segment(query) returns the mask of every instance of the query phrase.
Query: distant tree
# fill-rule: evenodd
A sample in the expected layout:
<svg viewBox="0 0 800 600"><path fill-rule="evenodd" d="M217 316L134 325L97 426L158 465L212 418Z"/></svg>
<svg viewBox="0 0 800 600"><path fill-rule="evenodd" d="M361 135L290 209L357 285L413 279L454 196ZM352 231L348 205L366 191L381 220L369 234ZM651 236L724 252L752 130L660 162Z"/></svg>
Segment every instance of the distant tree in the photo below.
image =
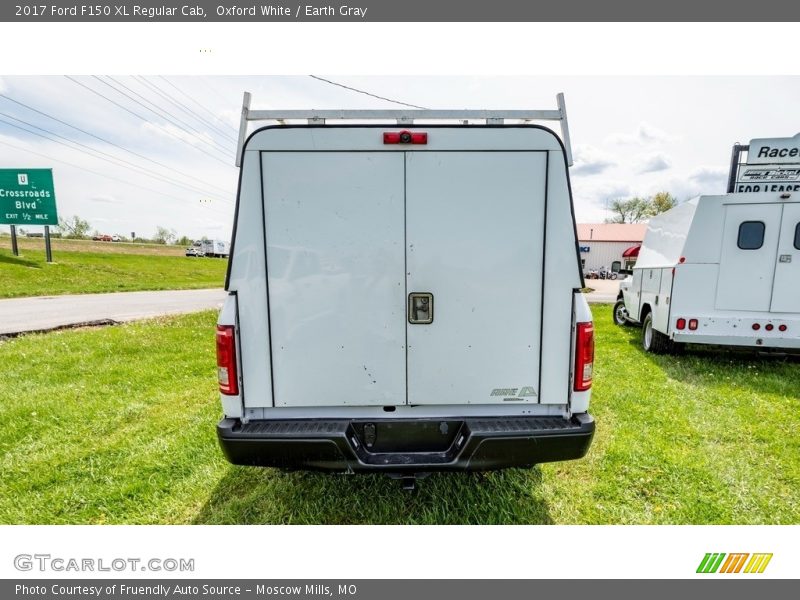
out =
<svg viewBox="0 0 800 600"><path fill-rule="evenodd" d="M678 205L677 199L668 192L663 191L657 193L649 199L649 205L648 216L653 216L667 211Z"/></svg>
<svg viewBox="0 0 800 600"><path fill-rule="evenodd" d="M59 220L58 228L64 237L74 239L83 239L88 237L91 226L89 222L76 215L68 218L61 217Z"/></svg>
<svg viewBox="0 0 800 600"><path fill-rule="evenodd" d="M176 232L161 226L157 226L156 235L155 233L154 240L155 242L161 244L168 244L173 242L176 238Z"/></svg>
<svg viewBox="0 0 800 600"><path fill-rule="evenodd" d="M176 240L175 243L177 245L184 246L188 246L192 245L193 241L185 235L183 235L183 236Z"/></svg>
<svg viewBox="0 0 800 600"><path fill-rule="evenodd" d="M613 213L612 217L606 219L606 223L637 223L648 219L653 216L657 215L677 206L677 200L670 193L662 191L657 193L653 196L647 198L637 197L626 199L617 199L612 201L609 206L609 210Z"/></svg>
<svg viewBox="0 0 800 600"><path fill-rule="evenodd" d="M637 197L626 199L618 199L614 200L610 203L609 208L614 215L606 220L607 223L638 223L648 217L649 204L648 199Z"/></svg>

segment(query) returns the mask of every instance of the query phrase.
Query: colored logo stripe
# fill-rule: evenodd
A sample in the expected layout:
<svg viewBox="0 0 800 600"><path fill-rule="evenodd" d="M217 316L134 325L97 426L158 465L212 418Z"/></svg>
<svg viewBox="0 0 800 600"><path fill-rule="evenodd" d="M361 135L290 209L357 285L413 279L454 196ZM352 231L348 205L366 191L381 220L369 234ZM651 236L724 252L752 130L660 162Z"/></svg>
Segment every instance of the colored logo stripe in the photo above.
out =
<svg viewBox="0 0 800 600"><path fill-rule="evenodd" d="M741 570L749 554L747 553L730 553L720 569L720 573L739 573Z"/></svg>
<svg viewBox="0 0 800 600"><path fill-rule="evenodd" d="M706 553L697 568L696 573L738 573L742 572L747 573L763 573L770 561L773 555L772 553L756 553L751 555L747 553Z"/></svg>
<svg viewBox="0 0 800 600"><path fill-rule="evenodd" d="M716 573L721 563L725 556L725 553L706 553L703 559L697 569L697 573Z"/></svg>
<svg viewBox="0 0 800 600"><path fill-rule="evenodd" d="M746 573L763 573L771 559L773 555L772 553L764 553L760 554L753 554L744 571Z"/></svg>

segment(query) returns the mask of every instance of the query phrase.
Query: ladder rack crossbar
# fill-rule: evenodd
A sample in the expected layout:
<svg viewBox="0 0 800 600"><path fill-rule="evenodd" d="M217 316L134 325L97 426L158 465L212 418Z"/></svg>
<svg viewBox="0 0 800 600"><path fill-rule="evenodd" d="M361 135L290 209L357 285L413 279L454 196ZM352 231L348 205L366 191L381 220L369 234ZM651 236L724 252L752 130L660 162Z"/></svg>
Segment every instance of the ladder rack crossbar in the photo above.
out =
<svg viewBox="0 0 800 600"><path fill-rule="evenodd" d="M328 119L349 120L428 120L448 120L491 119L495 118L529 120L561 120L561 112L556 110L417 110L367 110L254 110L248 112L247 121L272 120Z"/></svg>
<svg viewBox="0 0 800 600"><path fill-rule="evenodd" d="M563 92L557 95L558 110L498 110L476 109L400 109L384 110L378 109L338 110L250 110L251 94L245 91L242 108L236 158L236 166L240 166L244 146L248 131L248 123L256 121L274 121L282 123L289 120L306 120L310 123L324 125L327 120L340 120L367 121L376 120L411 126L416 121L456 121L483 120L488 124L501 124L506 120L541 121L559 121L568 164L572 166L573 162L566 110Z"/></svg>

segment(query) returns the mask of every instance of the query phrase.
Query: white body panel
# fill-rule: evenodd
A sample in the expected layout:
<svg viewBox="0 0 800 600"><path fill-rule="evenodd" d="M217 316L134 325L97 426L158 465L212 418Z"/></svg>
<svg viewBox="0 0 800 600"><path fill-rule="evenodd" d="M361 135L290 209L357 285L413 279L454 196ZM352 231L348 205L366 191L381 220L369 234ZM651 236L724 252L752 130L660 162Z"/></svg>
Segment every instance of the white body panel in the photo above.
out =
<svg viewBox="0 0 800 600"><path fill-rule="evenodd" d="M542 276L546 153L542 152L420 152L407 154L407 279L409 292L431 292L434 299L434 321L430 325L408 324L408 399L410 404L458 404L520 402L538 402L539 385L539 349L541 336Z"/></svg>
<svg viewBox="0 0 800 600"><path fill-rule="evenodd" d="M722 310L769 311L772 293L772 288L776 259L776 251L783 207L778 204L737 204L724 206L725 214L715 308ZM739 229L742 223L764 223L763 243L759 249L743 249L738 246Z"/></svg>
<svg viewBox="0 0 800 600"><path fill-rule="evenodd" d="M275 406L374 405L396 405L406 403L405 335L404 220L403 155L399 153L337 152L272 152L263 154L264 188L273 373Z"/></svg>
<svg viewBox="0 0 800 600"><path fill-rule="evenodd" d="M778 259L776 263L773 293L770 308L771 312L800 312L800 203L783 206L783 213L780 237L778 245Z"/></svg>
<svg viewBox="0 0 800 600"><path fill-rule="evenodd" d="M707 196L694 199L651 220L633 276L622 288L627 310L634 320L641 321L648 310L653 313L655 329L680 342L800 349L800 249L795 247L795 236L800 225L800 198L784 197L779 193L739 193L720 196ZM748 221L764 223L763 240L759 248L740 248L739 235L741 224ZM680 319L698 319L698 329L676 329L676 322ZM660 278L658 293L654 293L651 278Z"/></svg>
<svg viewBox="0 0 800 600"><path fill-rule="evenodd" d="M587 410L590 392L572 393L575 315L591 320L582 295L573 291L582 286L564 152L553 132L533 127L414 127L430 132L427 145L384 145L381 132L402 127L341 127L272 127L253 134L245 147L228 288L236 296L240 338L241 402L244 419L314 416L431 417L453 415L566 415ZM408 324L407 294L413 292L434 293L434 322L427 324ZM495 389L518 390L513 394L491 394Z"/></svg>

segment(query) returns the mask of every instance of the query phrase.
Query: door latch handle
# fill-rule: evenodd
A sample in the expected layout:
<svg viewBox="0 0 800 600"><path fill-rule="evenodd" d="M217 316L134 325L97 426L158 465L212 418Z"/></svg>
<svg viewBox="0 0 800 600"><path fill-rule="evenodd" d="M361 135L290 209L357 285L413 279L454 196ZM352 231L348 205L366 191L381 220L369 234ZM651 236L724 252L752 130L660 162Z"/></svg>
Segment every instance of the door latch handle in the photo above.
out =
<svg viewBox="0 0 800 600"><path fill-rule="evenodd" d="M410 324L429 324L433 322L433 305L434 299L432 293L410 293L408 297L408 320Z"/></svg>

